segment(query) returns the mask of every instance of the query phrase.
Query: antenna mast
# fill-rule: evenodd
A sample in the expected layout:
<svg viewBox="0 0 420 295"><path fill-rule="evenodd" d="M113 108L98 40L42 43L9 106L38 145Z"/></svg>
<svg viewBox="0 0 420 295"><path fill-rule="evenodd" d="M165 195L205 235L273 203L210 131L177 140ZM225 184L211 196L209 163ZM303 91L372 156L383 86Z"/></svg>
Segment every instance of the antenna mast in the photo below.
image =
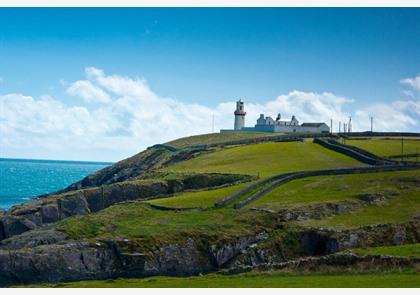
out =
<svg viewBox="0 0 420 295"><path fill-rule="evenodd" d="M333 125L333 121L331 118L330 128L331 128L330 132L332 135L333 131L333 127L332 123Z"/></svg>
<svg viewBox="0 0 420 295"><path fill-rule="evenodd" d="M352 130L351 115L349 118L348 129L349 134Z"/></svg>
<svg viewBox="0 0 420 295"><path fill-rule="evenodd" d="M371 124L370 123L371 127L371 133L373 133L373 116L370 117L370 122Z"/></svg>

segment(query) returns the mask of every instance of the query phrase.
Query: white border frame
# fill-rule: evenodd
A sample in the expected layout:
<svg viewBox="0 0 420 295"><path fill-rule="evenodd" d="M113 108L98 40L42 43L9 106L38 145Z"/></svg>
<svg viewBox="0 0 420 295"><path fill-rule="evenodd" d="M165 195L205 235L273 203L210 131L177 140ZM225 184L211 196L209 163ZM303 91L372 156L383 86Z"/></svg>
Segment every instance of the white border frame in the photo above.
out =
<svg viewBox="0 0 420 295"><path fill-rule="evenodd" d="M163 7L253 7L420 7L420 0L401 0L397 1L393 0L259 0L169 0L70 0L0 0L0 6L5 7Z"/></svg>

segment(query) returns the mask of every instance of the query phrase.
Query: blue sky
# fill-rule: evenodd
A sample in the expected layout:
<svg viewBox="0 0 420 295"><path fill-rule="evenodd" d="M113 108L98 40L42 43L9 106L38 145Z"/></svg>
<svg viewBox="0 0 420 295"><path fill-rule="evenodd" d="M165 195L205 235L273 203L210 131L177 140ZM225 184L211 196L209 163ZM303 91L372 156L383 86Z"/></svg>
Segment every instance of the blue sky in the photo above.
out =
<svg viewBox="0 0 420 295"><path fill-rule="evenodd" d="M206 121L201 128L187 128L198 123L199 119L186 120L186 126L178 125L183 131L155 136L124 127L144 123L148 118L164 124L165 119L156 114L139 118L138 114L124 115L127 109L118 114L118 107L108 105L129 94L116 91L98 77L119 77L120 82L137 81L143 95L153 94L158 105L168 99L176 103L176 108L189 108L200 107L204 114L216 114L216 127L229 128L233 118L224 117L232 102L241 96L249 105L250 117L247 125L253 125L253 117L261 111L291 114L291 110L272 109L289 105L284 100L296 101L303 108L294 110L299 118L325 120L352 116L363 118L372 113L382 112L397 108L400 113L395 115L399 129L418 131L419 88L417 78L420 71L420 9L327 9L247 8L237 9L220 8L204 9L161 8L157 9L4 9L0 10L0 94L3 98L3 116L0 112L3 151L0 156L100 160L117 160L134 153L150 144L179 136L209 131ZM60 106L67 115L83 108L91 119L94 112L103 112L104 108L113 113L120 127L107 134L78 127L80 132L71 131L65 140L77 140L87 136L98 136L101 146L91 145L98 151L94 154L88 150L60 148L55 133L66 134L53 129L40 137L41 130L20 128L14 116L29 116L34 107L20 102L25 114L19 112L10 95L30 97L34 103L48 105L47 109ZM311 113L309 101L334 99L324 93L343 100L334 114ZM118 153L106 146L121 139L122 135L130 147ZM135 92L137 99L131 107L141 109L149 101ZM42 114L40 118L39 128L51 121L48 114ZM378 127L390 129L390 125L382 124L378 115ZM99 101L91 98L93 94L105 98ZM19 146L24 143L33 147L27 150ZM283 95L283 104L273 104ZM40 102L46 98L55 106ZM155 107L143 108L152 113ZM366 128L365 123L360 123L359 128ZM125 123L117 119L124 116ZM41 145L45 141L51 145Z"/></svg>

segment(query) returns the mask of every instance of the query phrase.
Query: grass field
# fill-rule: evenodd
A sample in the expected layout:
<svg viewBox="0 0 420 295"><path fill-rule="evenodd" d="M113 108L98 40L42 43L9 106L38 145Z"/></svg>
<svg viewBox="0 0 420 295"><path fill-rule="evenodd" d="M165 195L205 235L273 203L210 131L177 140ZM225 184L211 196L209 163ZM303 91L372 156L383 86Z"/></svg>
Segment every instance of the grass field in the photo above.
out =
<svg viewBox="0 0 420 295"><path fill-rule="evenodd" d="M224 198L247 186L251 185L254 182L249 182L236 185L230 186L223 188L211 190L206 190L194 192L181 193L177 195L170 197L166 198L162 198L148 201L147 202L152 204L176 208L207 207L212 207L216 201Z"/></svg>
<svg viewBox="0 0 420 295"><path fill-rule="evenodd" d="M214 144L237 140L250 139L266 137L277 136L282 135L277 133L252 132L231 132L227 133L215 133L205 134L187 137L182 138L171 141L166 143L166 144L180 148L181 148L193 145L197 145Z"/></svg>
<svg viewBox="0 0 420 295"><path fill-rule="evenodd" d="M340 215L320 220L314 220L302 223L317 227L322 227L345 228L376 224L398 222L402 222L411 220L420 214L420 190L416 190L402 194L393 199L384 205L379 206L373 205L364 208L352 213Z"/></svg>
<svg viewBox="0 0 420 295"><path fill-rule="evenodd" d="M68 234L71 239L95 241L127 238L130 243L126 248L133 252L145 253L166 245L176 243L182 245L189 236L199 245L223 243L232 238L264 232L295 231L297 225L339 229L372 224L408 221L420 215L420 170L412 171L372 173L349 175L311 177L290 182L269 193L254 203L237 211L231 206L217 209L212 207L215 201L230 195L252 183L244 183L217 189L181 193L171 197L151 200L144 202L129 202L115 205L94 214L70 217L53 225ZM310 141L300 142L272 142L224 148L162 169L167 172L210 172L258 175L262 178L277 174L295 171L365 166L351 158L324 148ZM138 279L122 279L99 281L86 281L46 286L59 287L420 287L420 273L409 272L357 273L324 274L320 273L289 273L278 271L265 272L254 272L227 276L215 274L191 277L153 277ZM285 226L270 214L247 210L251 207L263 207L275 210L325 202L337 202L346 200L359 202L362 194L382 195L388 198L384 203L367 206L351 213L318 220L298 221ZM419 244L401 246L354 249L357 254L381 254L405 256L419 256ZM153 209L148 203L170 207L209 207L203 211L165 211ZM218 139L204 134L202 138L187 138L178 140L178 146L193 144L195 140L204 142ZM285 238L280 245L288 245L289 240Z"/></svg>
<svg viewBox="0 0 420 295"><path fill-rule="evenodd" d="M355 140L357 139L350 140L346 140L345 143L351 145L364 149L379 156L386 157L401 156L401 139L372 138L370 139L363 139ZM404 147L404 154L409 154L413 155L420 151L420 139L410 138L406 138L403 145ZM405 160L416 161L416 156L406 157ZM401 160L401 158L396 158L396 160ZM420 156L418 159L420 163Z"/></svg>
<svg viewBox="0 0 420 295"><path fill-rule="evenodd" d="M420 169L413 171L387 172L345 175L311 177L293 181L277 188L247 207L261 207L275 210L317 203L328 202L335 202L347 200L354 201L359 201L360 194L381 194L385 195L396 194L404 194L407 192L418 191L418 185L420 182Z"/></svg>
<svg viewBox="0 0 420 295"><path fill-rule="evenodd" d="M167 171L204 172L234 173L255 175L259 174L262 178L277 174L294 171L324 169L363 166L363 164L354 159L327 149L317 144L310 142L270 142L268 143L256 144L227 148L211 153L203 155L193 159L178 163L163 169Z"/></svg>
<svg viewBox="0 0 420 295"><path fill-rule="evenodd" d="M159 241L165 242L179 239L185 241L185 236L206 235L217 235L221 238L225 236L234 236L252 233L258 229L255 218L258 214L254 212L246 212L242 214L238 214L237 210L225 209L202 211L164 211L153 209L147 204L139 202L114 205L98 213L68 218L58 223L57 226L60 230L64 231L71 237L77 239L90 239L94 240L115 238L144 239L153 244ZM265 220L264 226L269 226L269 221Z"/></svg>
<svg viewBox="0 0 420 295"><path fill-rule="evenodd" d="M350 288L373 287L377 288L394 287L420 287L420 274L412 272L390 273L337 274L288 274L281 272L254 272L245 274L231 275L217 275L213 274L201 276L177 278L175 277L154 277L139 279L122 279L99 281L88 281L64 283L53 285L43 285L43 287L104 288L163 288L167 287L178 288L199 288L208 287L225 288L246 287L251 288L255 287L312 288Z"/></svg>
<svg viewBox="0 0 420 295"><path fill-rule="evenodd" d="M392 196L382 205L370 205L350 214L345 214L319 220L300 221L301 225L307 226L343 228L381 223L408 221L420 214L420 170L415 171L389 172L371 174L319 177L314 177L295 181L287 184L273 191L250 206L274 209L299 206L314 203L348 200L359 201L360 194L380 194ZM259 217L258 213L244 208L240 210L234 210L228 207L223 209L211 209L204 211L183 211L179 212L155 210L140 202L115 205L96 214L68 218L60 222L59 227L75 239L104 239L112 237L121 237L133 239L156 237L168 238L181 237L185 234L210 233L225 236L251 233L256 229L255 225ZM246 184L242 184L221 189L187 193L168 198L152 200L151 203L172 207L211 206L215 200L230 194Z"/></svg>
<svg viewBox="0 0 420 295"><path fill-rule="evenodd" d="M376 255L374 254L383 255L399 256L412 257L420 257L420 243L417 243L413 244L409 244L394 246L388 246L374 247L354 249L353 250L356 254L363 255Z"/></svg>
<svg viewBox="0 0 420 295"><path fill-rule="evenodd" d="M408 221L420 215L420 201L419 170L416 170L417 175L413 182L405 181L399 186L399 191L396 191L397 195L393 196L383 204L379 205L371 205L351 213L339 215L321 220L303 221L302 224L318 227L322 227L345 228L376 224Z"/></svg>

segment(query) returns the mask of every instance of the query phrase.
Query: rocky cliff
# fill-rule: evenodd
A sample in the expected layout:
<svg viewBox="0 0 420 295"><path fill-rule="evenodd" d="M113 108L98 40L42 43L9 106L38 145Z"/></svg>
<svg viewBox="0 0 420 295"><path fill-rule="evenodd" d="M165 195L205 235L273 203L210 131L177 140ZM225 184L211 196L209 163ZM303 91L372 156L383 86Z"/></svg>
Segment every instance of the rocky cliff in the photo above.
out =
<svg viewBox="0 0 420 295"><path fill-rule="evenodd" d="M385 224L372 227L360 228L340 232L312 230L292 231L286 229L270 233L262 232L251 235L233 237L221 240L211 234L204 236L184 237L175 242L164 244L157 244L151 249L142 247L138 240L116 239L93 242L73 240L51 227L34 230L5 240L0 243L0 286L44 282L55 282L122 277L132 277L158 275L192 275L222 270L232 273L260 267L264 268L302 267L314 268L324 265L338 268L343 265L351 266L370 260L352 255L328 256L339 251L361 246L393 245L411 242L420 242L419 232L420 226L419 220L400 224ZM404 265L419 264L418 260L375 259L381 263ZM299 257L325 256L330 258L312 259L303 259ZM297 265L294 261L300 261Z"/></svg>

